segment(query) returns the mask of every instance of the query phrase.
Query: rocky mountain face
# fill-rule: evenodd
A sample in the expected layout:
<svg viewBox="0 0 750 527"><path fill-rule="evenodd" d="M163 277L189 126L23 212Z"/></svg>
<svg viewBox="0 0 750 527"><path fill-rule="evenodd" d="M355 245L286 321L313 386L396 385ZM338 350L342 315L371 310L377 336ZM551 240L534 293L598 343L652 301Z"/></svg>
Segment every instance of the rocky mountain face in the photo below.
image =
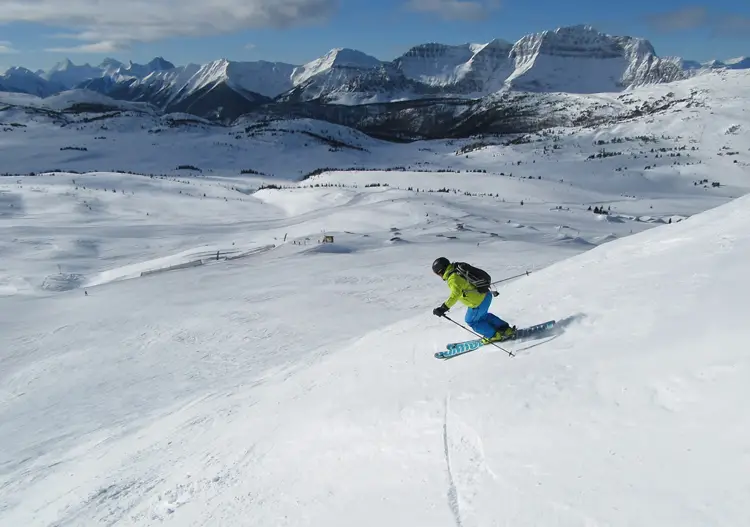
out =
<svg viewBox="0 0 750 527"><path fill-rule="evenodd" d="M613 92L640 85L673 81L689 75L676 60L659 58L648 41L636 38L605 35L589 27L576 26L525 36L514 44L500 40L494 40L486 44L470 44L455 46L433 43L416 46L391 62L357 64L357 68L332 66L278 96L278 100L297 102L315 100L326 103L359 104L437 96L480 98L501 90L582 93Z"/></svg>
<svg viewBox="0 0 750 527"><path fill-rule="evenodd" d="M685 72L672 60L659 58L649 41L636 38L605 35L590 28L577 26L525 36L513 46L510 55L514 62L514 70L505 81L507 85L516 90L579 93L614 92L639 85L674 81L685 77Z"/></svg>

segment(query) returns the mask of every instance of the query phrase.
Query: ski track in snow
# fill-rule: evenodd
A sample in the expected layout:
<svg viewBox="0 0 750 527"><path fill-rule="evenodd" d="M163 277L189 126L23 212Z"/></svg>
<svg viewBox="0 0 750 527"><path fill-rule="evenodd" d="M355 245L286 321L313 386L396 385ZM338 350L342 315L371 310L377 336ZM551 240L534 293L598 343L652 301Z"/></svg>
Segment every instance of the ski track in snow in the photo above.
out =
<svg viewBox="0 0 750 527"><path fill-rule="evenodd" d="M489 467L485 458L481 438L477 431L459 417L451 407L451 396L449 392L444 401L443 442L448 482L447 501L458 527L481 524L474 509L477 505L473 502L480 490L487 481L482 480L487 477L492 482L496 482L498 477ZM471 401L471 395L463 395L462 400Z"/></svg>
<svg viewBox="0 0 750 527"><path fill-rule="evenodd" d="M450 410L450 394L445 399L443 430L443 434L444 450L448 481L448 487L447 496L448 504L454 517L455 521L457 527L463 527L461 516L460 497L454 480L453 471L451 467L451 458L449 441L448 422L448 417Z"/></svg>
<svg viewBox="0 0 750 527"><path fill-rule="evenodd" d="M11 171L24 172L59 166L85 170L126 166L139 172L173 172L164 178L106 172L0 177L0 524L16 527L98 525L458 526L509 525L682 525L749 525L747 382L750 371L746 350L750 203L748 172L746 91L719 79L706 98L713 105L611 125L567 131L557 140L539 134L537 143L489 147L457 156L462 140L393 145L330 127L366 145L369 151L332 152L320 145L304 147L293 133L243 139L243 157L228 158L213 130L146 132L134 116L113 120L107 141L94 139L101 123L60 130L42 118L14 114L29 127L0 134L0 152ZM502 284L491 310L519 327L556 319L559 327L547 337L510 344L516 358L487 347L448 361L435 361L433 353L467 334L429 314L449 294L428 268L438 255L473 262L497 279L531 270L531 275ZM697 144L692 164L674 165L674 159L637 156L652 145L623 142L624 156L585 161L600 149L595 141L653 133L663 148ZM321 166L354 166L399 166L450 168L463 172L329 171L297 183L300 174ZM105 145L85 160L59 148L78 141ZM248 158L270 176L238 176ZM205 163L201 175L172 171L183 162ZM320 131L324 124L304 121L275 124ZM291 188L253 191L262 182L286 182ZM613 207L611 216L594 215L588 205ZM721 179L721 187L693 185L704 178ZM459 192L423 192L446 187Z"/></svg>

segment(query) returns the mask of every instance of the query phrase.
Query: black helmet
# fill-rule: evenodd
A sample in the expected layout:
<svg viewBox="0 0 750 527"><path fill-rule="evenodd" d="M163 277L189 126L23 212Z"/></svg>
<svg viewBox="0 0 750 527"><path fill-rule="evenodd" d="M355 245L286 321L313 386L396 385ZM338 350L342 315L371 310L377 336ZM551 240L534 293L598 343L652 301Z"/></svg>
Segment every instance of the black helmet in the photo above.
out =
<svg viewBox="0 0 750 527"><path fill-rule="evenodd" d="M439 257L433 262L432 267L433 272L438 275L442 277L446 270L450 264L450 262L447 258L443 257Z"/></svg>

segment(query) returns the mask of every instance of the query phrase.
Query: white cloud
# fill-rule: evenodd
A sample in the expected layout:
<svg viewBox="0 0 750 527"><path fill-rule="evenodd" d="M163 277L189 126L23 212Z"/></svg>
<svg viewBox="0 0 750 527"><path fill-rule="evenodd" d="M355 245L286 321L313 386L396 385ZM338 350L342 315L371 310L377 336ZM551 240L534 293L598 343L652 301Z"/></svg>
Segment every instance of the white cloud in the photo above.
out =
<svg viewBox="0 0 750 527"><path fill-rule="evenodd" d="M7 41L0 41L0 54L13 54L19 52L15 49L14 49L11 43Z"/></svg>
<svg viewBox="0 0 750 527"><path fill-rule="evenodd" d="M411 11L436 15L445 20L456 20L473 21L480 20L488 15L489 12L500 7L500 0L481 0L477 1L471 0L408 0L406 3L406 8Z"/></svg>
<svg viewBox="0 0 750 527"><path fill-rule="evenodd" d="M247 50L255 50L257 47L257 45L252 43L248 43L243 47Z"/></svg>
<svg viewBox="0 0 750 527"><path fill-rule="evenodd" d="M671 31L688 30L706 26L709 22L709 15L706 8L698 6L688 6L672 11L655 14L647 16L647 20L652 27L664 31Z"/></svg>
<svg viewBox="0 0 750 527"><path fill-rule="evenodd" d="M79 49L84 51L108 53L115 47L120 48L134 42L150 42L176 36L198 37L239 31L254 28L271 28L282 29L295 26L319 23L327 19L338 7L339 0L134 0L121 1L80 0L0 0L0 23L19 22L39 23L68 29L72 34L64 36L84 42L81 46L54 49Z"/></svg>
<svg viewBox="0 0 750 527"><path fill-rule="evenodd" d="M126 46L122 43L110 41L102 41L98 42L69 47L61 47L49 48L45 50L49 52L70 53L112 53L123 50Z"/></svg>
<svg viewBox="0 0 750 527"><path fill-rule="evenodd" d="M653 29L664 32L670 32L687 31L695 29L709 29L712 35L717 37L728 36L750 37L750 16L733 13L714 13L705 7L693 6L646 16L646 21Z"/></svg>

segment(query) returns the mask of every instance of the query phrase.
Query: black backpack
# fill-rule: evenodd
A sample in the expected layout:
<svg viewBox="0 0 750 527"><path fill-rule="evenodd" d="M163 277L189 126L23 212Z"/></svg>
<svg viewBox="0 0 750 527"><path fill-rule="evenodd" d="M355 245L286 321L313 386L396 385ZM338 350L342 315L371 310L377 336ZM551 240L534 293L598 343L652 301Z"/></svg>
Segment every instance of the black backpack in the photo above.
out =
<svg viewBox="0 0 750 527"><path fill-rule="evenodd" d="M455 271L462 277L468 281L475 289L478 293L487 293L490 291L491 277L487 272L481 269L464 262L455 262L454 267Z"/></svg>

